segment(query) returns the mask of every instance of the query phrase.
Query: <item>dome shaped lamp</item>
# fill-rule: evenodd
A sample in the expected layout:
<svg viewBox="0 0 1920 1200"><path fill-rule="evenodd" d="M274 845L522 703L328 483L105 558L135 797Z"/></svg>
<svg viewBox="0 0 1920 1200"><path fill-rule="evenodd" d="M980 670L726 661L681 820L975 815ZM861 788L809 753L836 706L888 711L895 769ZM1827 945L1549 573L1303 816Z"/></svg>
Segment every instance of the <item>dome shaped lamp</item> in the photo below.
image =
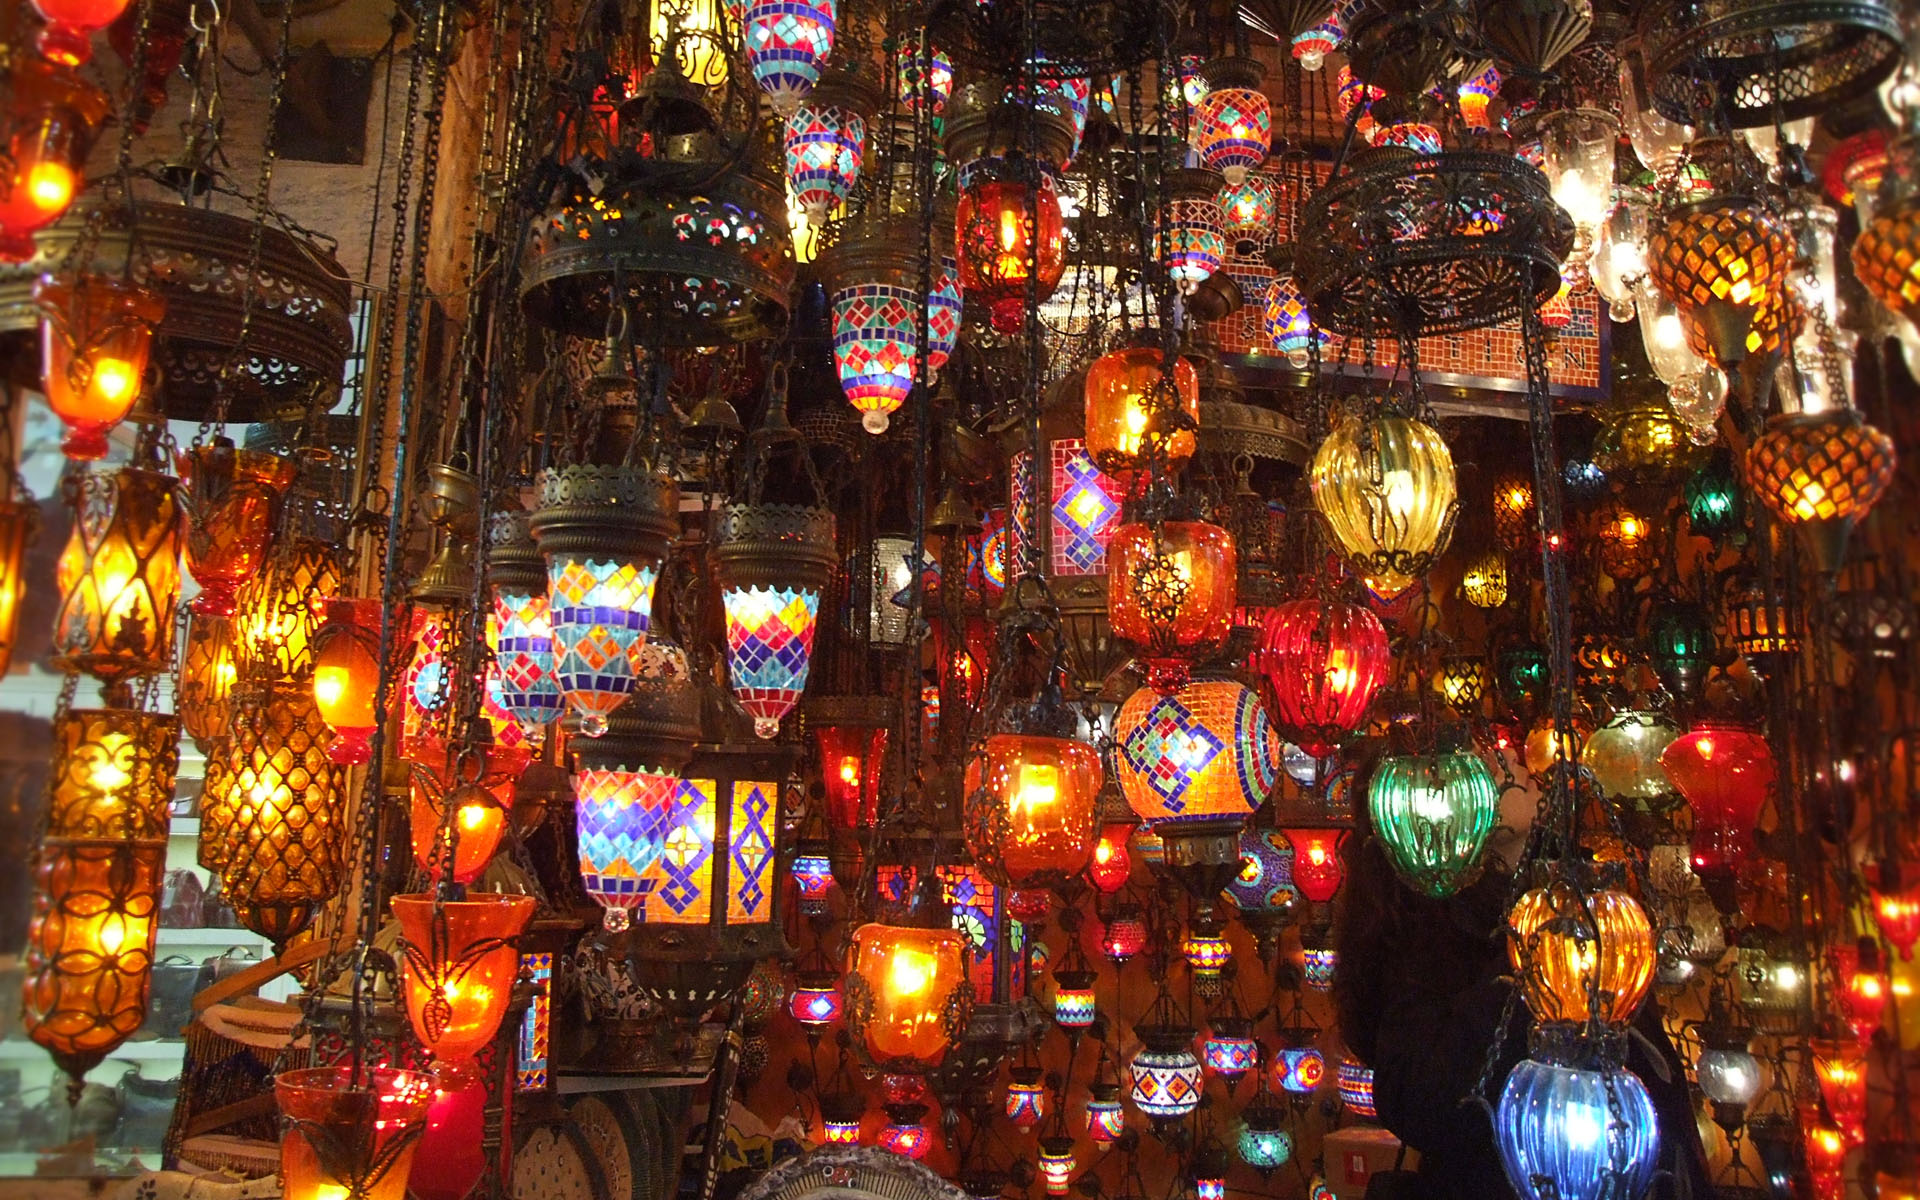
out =
<svg viewBox="0 0 1920 1200"><path fill-rule="evenodd" d="M1864 421L1856 410L1842 408L1819 412L1783 413L1770 418L1766 429L1749 449L1747 467L1753 489L1782 522L1805 530L1818 567L1831 575L1843 564L1849 531L1883 495L1892 480L1896 459L1892 438Z"/></svg>
<svg viewBox="0 0 1920 1200"><path fill-rule="evenodd" d="M1775 763L1766 739L1757 733L1730 725L1703 723L1672 741L1659 758L1674 786L1684 796L1693 810L1694 826L1691 838L1691 865L1723 913L1737 911L1733 888L1736 875L1746 868L1754 852L1754 826L1775 781Z"/></svg>
<svg viewBox="0 0 1920 1200"><path fill-rule="evenodd" d="M1146 660L1148 684L1163 695L1175 694L1187 681L1191 661L1203 657L1223 644L1229 632L1236 598L1237 559L1233 537L1221 526L1195 521L1168 521L1155 525L1132 523L1117 528L1109 545L1109 620L1113 633L1140 648Z"/></svg>
<svg viewBox="0 0 1920 1200"><path fill-rule="evenodd" d="M1382 596L1397 596L1409 588L1447 546L1457 509L1454 468L1450 452L1438 432L1417 420L1383 413L1365 422L1350 414L1342 419L1316 452L1309 474L1314 507L1323 515L1357 572Z"/></svg>
<svg viewBox="0 0 1920 1200"><path fill-rule="evenodd" d="M1456 751L1451 753L1388 757L1381 762L1369 789L1368 804L1374 827L1400 877L1416 890L1432 897L1456 893L1478 870L1481 853L1498 820L1499 793L1489 770L1476 754Z"/></svg>
<svg viewBox="0 0 1920 1200"><path fill-rule="evenodd" d="M742 23L746 58L754 79L769 96L775 113L783 117L791 116L819 78L821 66L833 49L837 15L836 0L751 0Z"/></svg>
<svg viewBox="0 0 1920 1200"><path fill-rule="evenodd" d="M1652 982L1656 956L1652 928L1644 909L1626 892L1605 888L1583 895L1566 883L1555 883L1526 891L1509 914L1509 954L1534 1019L1544 1025L1583 1027L1591 1020L1611 1029L1622 1029L1633 1017Z"/></svg>
<svg viewBox="0 0 1920 1200"><path fill-rule="evenodd" d="M1317 759L1333 754L1342 739L1359 727L1371 702L1386 682L1392 659L1386 633L1378 618L1365 608L1336 601L1298 600L1277 606L1268 614L1262 636L1262 660L1275 706L1275 725L1284 737Z"/></svg>

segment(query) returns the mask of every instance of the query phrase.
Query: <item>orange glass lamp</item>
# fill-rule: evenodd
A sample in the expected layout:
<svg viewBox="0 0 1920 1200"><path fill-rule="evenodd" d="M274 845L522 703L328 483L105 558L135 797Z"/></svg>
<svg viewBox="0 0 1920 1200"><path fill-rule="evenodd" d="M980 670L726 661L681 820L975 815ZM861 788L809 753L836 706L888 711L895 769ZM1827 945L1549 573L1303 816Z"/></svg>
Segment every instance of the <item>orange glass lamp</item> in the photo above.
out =
<svg viewBox="0 0 1920 1200"><path fill-rule="evenodd" d="M226 734L230 712L230 698L238 673L231 618L195 612L189 616L175 702L183 727L203 754Z"/></svg>
<svg viewBox="0 0 1920 1200"><path fill-rule="evenodd" d="M1496 541L1508 551L1521 551L1531 546L1536 533L1532 481L1521 474L1502 475L1493 485L1492 512Z"/></svg>
<svg viewBox="0 0 1920 1200"><path fill-rule="evenodd" d="M1820 412L1781 413L1770 418L1765 431L1752 443L1747 461L1749 479L1762 500L1786 524L1804 529L1818 566L1831 573L1842 565L1849 533L1858 520L1876 504L1892 481L1897 460L1893 440L1848 407Z"/></svg>
<svg viewBox="0 0 1920 1200"><path fill-rule="evenodd" d="M1233 537L1221 526L1195 521L1167 521L1156 525L1133 523L1117 528L1109 545L1109 622L1113 633L1140 648L1146 659L1148 684L1163 695L1175 693L1187 682L1190 662L1222 644L1230 631L1237 594L1237 556Z"/></svg>
<svg viewBox="0 0 1920 1200"><path fill-rule="evenodd" d="M1813 1038L1810 1043L1815 1074L1828 1112L1851 1146L1864 1143L1867 1111L1867 1055L1857 1042L1849 1038Z"/></svg>
<svg viewBox="0 0 1920 1200"><path fill-rule="evenodd" d="M109 111L108 97L98 88L84 81L69 66L21 55L12 66L10 127L3 177L6 185L0 197L0 261L26 262L37 252L31 235L64 215L82 185L82 167L90 139Z"/></svg>
<svg viewBox="0 0 1920 1200"><path fill-rule="evenodd" d="M1198 375L1191 361L1176 354L1169 363L1161 347L1145 346L1109 351L1086 370L1086 450L1098 468L1133 492L1152 471L1165 478L1181 469L1194 453L1198 423Z"/></svg>
<svg viewBox="0 0 1920 1200"><path fill-rule="evenodd" d="M10 669L13 650L18 634L20 603L25 586L24 557L27 545L38 524L38 507L23 500L0 501L0 676L4 676Z"/></svg>
<svg viewBox="0 0 1920 1200"><path fill-rule="evenodd" d="M72 709L56 718L54 726L53 783L47 830L49 836L65 838L162 840L167 837L179 754L180 720L169 714L110 708L106 709Z"/></svg>
<svg viewBox="0 0 1920 1200"><path fill-rule="evenodd" d="M531 754L526 748L484 743L461 747L437 738L411 748L411 797L410 836L415 863L436 882L451 860L451 881L465 886L477 878L494 856L502 840L513 801L514 785L529 765Z"/></svg>
<svg viewBox="0 0 1920 1200"><path fill-rule="evenodd" d="M974 179L960 192L956 212L955 253L962 293L987 306L993 328L1004 335L1017 332L1024 324L1030 286L1036 303L1049 299L1066 270L1064 224L1055 185L1047 172L1006 167L997 172L976 163Z"/></svg>
<svg viewBox="0 0 1920 1200"><path fill-rule="evenodd" d="M344 771L327 757L325 747L330 735L305 683L278 683L239 694L227 760L228 786L235 798L225 840L223 885L243 924L281 946L309 924L316 908L335 898L344 875Z"/></svg>
<svg viewBox="0 0 1920 1200"><path fill-rule="evenodd" d="M202 589L193 606L196 613L232 617L240 585L263 568L273 536L275 516L282 496L295 478L294 462L276 455L237 448L222 438L209 444L195 447L182 456L186 526L186 561L189 572Z"/></svg>
<svg viewBox="0 0 1920 1200"><path fill-rule="evenodd" d="M236 603L236 628L243 672L249 679L306 682L313 672L317 650L316 642L327 612L326 603L340 588L340 569L333 545L315 538L300 538L275 548L264 569L240 588Z"/></svg>
<svg viewBox="0 0 1920 1200"><path fill-rule="evenodd" d="M122 279L88 274L72 284L48 274L35 283L34 300L41 313L43 383L49 406L70 429L62 449L71 460L90 461L104 457L108 449L106 434L128 414L140 393L155 330L165 313L164 303L157 294Z"/></svg>
<svg viewBox="0 0 1920 1200"><path fill-rule="evenodd" d="M284 1123L280 1151L280 1178L283 1200L405 1200L407 1180L437 1089L432 1075L385 1068L363 1069L357 1077L350 1066L334 1066L284 1072L275 1077L274 1092Z"/></svg>
<svg viewBox="0 0 1920 1200"><path fill-rule="evenodd" d="M834 722L817 724L814 729L820 752L822 774L831 822L836 830L857 830L871 827L876 819L880 776L888 735L887 727Z"/></svg>
<svg viewBox="0 0 1920 1200"><path fill-rule="evenodd" d="M166 845L165 841L47 839L41 847L25 957L24 1022L27 1032L76 1082L140 1028L146 1018Z"/></svg>
<svg viewBox="0 0 1920 1200"><path fill-rule="evenodd" d="M921 1074L938 1066L950 1046L964 1033L972 1010L973 990L966 972L966 935L949 927L927 928L869 922L853 932L849 955L850 969L846 982L847 1018L857 1047L872 1064L889 1073Z"/></svg>
<svg viewBox="0 0 1920 1200"><path fill-rule="evenodd" d="M1796 253L1793 239L1783 222L1749 197L1722 195L1670 209L1664 220L1654 221L1649 240L1649 277L1678 308L1692 349L1727 371L1741 366L1751 355L1768 365L1799 330L1802 315L1792 297L1789 281Z"/></svg>
<svg viewBox="0 0 1920 1200"><path fill-rule="evenodd" d="M1014 888L1032 888L1064 883L1088 866L1097 838L1096 807L1103 776L1097 750L1074 739L1027 734L1000 733L989 736L967 766L967 837L978 862L997 865Z"/></svg>
<svg viewBox="0 0 1920 1200"><path fill-rule="evenodd" d="M180 512L175 479L157 472L128 466L109 475L87 474L78 478L73 531L59 559L56 576L62 599L53 634L54 664L61 670L91 675L113 690L133 678L169 669L180 582Z"/></svg>
<svg viewBox="0 0 1920 1200"><path fill-rule="evenodd" d="M316 635L312 688L316 709L334 734L326 752L335 764L354 765L368 763L371 753L370 738L375 728L379 673L378 650L382 605L380 598L333 598L325 600L325 622Z"/></svg>
<svg viewBox="0 0 1920 1200"><path fill-rule="evenodd" d="M1582 1025L1593 1019L1615 1029L1629 1024L1652 982L1656 958L1652 927L1640 903L1624 891L1599 888L1583 897L1570 885L1557 883L1527 890L1509 913L1509 954L1530 1009L1538 1022Z"/></svg>
<svg viewBox="0 0 1920 1200"><path fill-rule="evenodd" d="M404 944L403 981L408 1019L424 1047L433 1055L442 1078L471 1079L475 1055L494 1039L506 1010L520 966L515 943L534 913L535 899L522 895L470 893L464 901L437 901L432 894L395 895L391 907L401 927Z"/></svg>

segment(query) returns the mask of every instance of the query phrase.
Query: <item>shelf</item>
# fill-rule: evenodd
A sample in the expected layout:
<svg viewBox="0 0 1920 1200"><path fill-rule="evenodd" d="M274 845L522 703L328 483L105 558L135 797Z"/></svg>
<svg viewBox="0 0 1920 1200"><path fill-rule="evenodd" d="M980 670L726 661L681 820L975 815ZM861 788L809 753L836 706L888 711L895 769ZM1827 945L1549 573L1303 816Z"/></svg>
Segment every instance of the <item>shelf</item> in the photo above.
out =
<svg viewBox="0 0 1920 1200"><path fill-rule="evenodd" d="M561 1072L555 1076L555 1092L561 1095L698 1086L707 1081L711 1070L694 1074L596 1074Z"/></svg>
<svg viewBox="0 0 1920 1200"><path fill-rule="evenodd" d="M94 1071L100 1071L111 1066L115 1060L125 1062L178 1062L183 1058L185 1047L184 1040L176 1038L126 1042L116 1049ZM53 1064L47 1051L37 1044L23 1038L0 1042L0 1062L43 1062L52 1068Z"/></svg>
<svg viewBox="0 0 1920 1200"><path fill-rule="evenodd" d="M158 930L157 945L160 950L184 947L211 948L217 951L229 948L239 948L265 952L271 947L270 939L245 928L188 928L162 927Z"/></svg>
<svg viewBox="0 0 1920 1200"><path fill-rule="evenodd" d="M176 816L171 819L169 834L173 838L198 838L200 831L201 821L199 817L184 817Z"/></svg>

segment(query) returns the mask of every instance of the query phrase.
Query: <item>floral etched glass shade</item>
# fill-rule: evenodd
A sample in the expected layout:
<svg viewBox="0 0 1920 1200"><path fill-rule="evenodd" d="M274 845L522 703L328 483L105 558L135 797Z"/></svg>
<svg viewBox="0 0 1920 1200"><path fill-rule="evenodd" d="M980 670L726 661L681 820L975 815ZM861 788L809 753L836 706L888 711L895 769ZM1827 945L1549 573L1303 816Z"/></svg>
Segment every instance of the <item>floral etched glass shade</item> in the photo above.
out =
<svg viewBox="0 0 1920 1200"><path fill-rule="evenodd" d="M464 901L436 901L432 895L396 895L390 903L403 932L402 978L406 1010L416 1036L433 1055L439 1072L472 1076L474 1056L494 1039L508 1005L520 965L514 942L533 915L535 901L531 896L473 893Z"/></svg>
<svg viewBox="0 0 1920 1200"><path fill-rule="evenodd" d="M75 709L57 715L54 725L53 785L46 832L53 837L101 839L164 839L168 834L179 752L180 722L173 715L124 709Z"/></svg>
<svg viewBox="0 0 1920 1200"><path fill-rule="evenodd" d="M187 514L185 559L188 570L203 591L193 602L195 613L233 617L239 586L265 566L281 496L294 480L294 462L275 455L240 449L218 441L191 449L183 455L183 499Z"/></svg>
<svg viewBox="0 0 1920 1200"><path fill-rule="evenodd" d="M49 407L70 429L62 449L70 459L89 461L103 458L109 450L105 434L128 414L140 393L154 334L166 310L160 296L129 281L109 276L84 275L74 284L48 274L35 283L33 294L41 313L43 382Z"/></svg>

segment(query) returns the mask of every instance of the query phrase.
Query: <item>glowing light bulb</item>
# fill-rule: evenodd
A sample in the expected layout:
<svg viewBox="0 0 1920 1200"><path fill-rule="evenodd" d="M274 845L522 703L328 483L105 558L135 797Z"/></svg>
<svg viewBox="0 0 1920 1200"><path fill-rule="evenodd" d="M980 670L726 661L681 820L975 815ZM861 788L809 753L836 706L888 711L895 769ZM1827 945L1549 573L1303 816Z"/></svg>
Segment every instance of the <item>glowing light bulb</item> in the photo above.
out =
<svg viewBox="0 0 1920 1200"><path fill-rule="evenodd" d="M1415 486L1412 472L1407 470L1392 470L1384 473L1382 484L1382 495L1388 515L1397 522L1404 522L1415 507Z"/></svg>
<svg viewBox="0 0 1920 1200"><path fill-rule="evenodd" d="M936 973L937 965L929 954L910 949L900 949L893 955L888 977L891 990L901 996L918 995L926 990Z"/></svg>
<svg viewBox="0 0 1920 1200"><path fill-rule="evenodd" d="M1014 812L1032 813L1037 809L1050 806L1057 801L1059 793L1059 770L1054 764L1022 763L1020 770L1020 780L1013 799Z"/></svg>
<svg viewBox="0 0 1920 1200"><path fill-rule="evenodd" d="M72 199L74 188L74 175L71 169L63 163L43 160L30 167L27 176L27 187L34 204L44 211L56 211L64 209Z"/></svg>
<svg viewBox="0 0 1920 1200"><path fill-rule="evenodd" d="M349 680L349 673L344 667L322 665L315 668L314 679L314 692L316 704L321 708L326 709L339 704L345 696Z"/></svg>

